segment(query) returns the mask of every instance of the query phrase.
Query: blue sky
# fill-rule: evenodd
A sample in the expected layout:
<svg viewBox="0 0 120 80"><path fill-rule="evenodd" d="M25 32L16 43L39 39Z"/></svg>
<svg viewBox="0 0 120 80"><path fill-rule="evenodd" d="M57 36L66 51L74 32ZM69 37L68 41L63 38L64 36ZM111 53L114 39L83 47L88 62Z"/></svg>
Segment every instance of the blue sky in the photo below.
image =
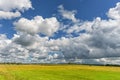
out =
<svg viewBox="0 0 120 80"><path fill-rule="evenodd" d="M120 64L120 30L120 4L119 0L64 0L13 0L9 2L11 0L0 0L0 62L8 62L8 61L12 62L16 61L17 62L39 62L43 63L48 62L65 62L74 61L79 58L79 62L85 62L90 64L89 60L94 62L97 63L102 64L106 62L113 64L113 60L116 64ZM7 56L7 61L6 59ZM87 61L89 58L88 62Z"/></svg>

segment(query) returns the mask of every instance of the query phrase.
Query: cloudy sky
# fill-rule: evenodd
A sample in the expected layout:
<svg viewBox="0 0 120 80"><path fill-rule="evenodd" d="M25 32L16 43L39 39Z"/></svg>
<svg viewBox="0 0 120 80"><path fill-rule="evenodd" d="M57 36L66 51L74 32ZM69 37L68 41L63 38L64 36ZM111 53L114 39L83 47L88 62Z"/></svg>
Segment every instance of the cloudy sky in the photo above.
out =
<svg viewBox="0 0 120 80"><path fill-rule="evenodd" d="M91 64L89 63L103 64L107 63L112 64L120 64L120 4L119 0L84 0L52 0L54 1L48 0L0 0L0 62L24 62L31 63L35 62L40 63L54 63L75 62L84 63Z"/></svg>

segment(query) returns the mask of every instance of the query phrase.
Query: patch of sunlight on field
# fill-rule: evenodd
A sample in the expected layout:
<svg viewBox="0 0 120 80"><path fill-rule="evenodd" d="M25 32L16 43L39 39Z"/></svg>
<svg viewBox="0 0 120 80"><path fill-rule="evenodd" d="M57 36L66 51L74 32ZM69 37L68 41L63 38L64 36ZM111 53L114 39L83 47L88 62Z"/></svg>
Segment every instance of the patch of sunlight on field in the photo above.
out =
<svg viewBox="0 0 120 80"><path fill-rule="evenodd" d="M119 77L120 71L120 67L116 67L100 66L95 66L79 65L0 65L0 80L120 80L120 75Z"/></svg>

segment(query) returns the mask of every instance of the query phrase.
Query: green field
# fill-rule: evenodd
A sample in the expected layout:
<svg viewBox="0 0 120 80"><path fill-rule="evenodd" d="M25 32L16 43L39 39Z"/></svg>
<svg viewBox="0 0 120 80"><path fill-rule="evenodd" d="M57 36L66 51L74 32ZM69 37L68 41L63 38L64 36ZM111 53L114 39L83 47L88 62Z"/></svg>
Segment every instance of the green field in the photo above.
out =
<svg viewBox="0 0 120 80"><path fill-rule="evenodd" d="M0 65L0 80L120 80L120 68L118 67L99 66L95 66L79 65Z"/></svg>

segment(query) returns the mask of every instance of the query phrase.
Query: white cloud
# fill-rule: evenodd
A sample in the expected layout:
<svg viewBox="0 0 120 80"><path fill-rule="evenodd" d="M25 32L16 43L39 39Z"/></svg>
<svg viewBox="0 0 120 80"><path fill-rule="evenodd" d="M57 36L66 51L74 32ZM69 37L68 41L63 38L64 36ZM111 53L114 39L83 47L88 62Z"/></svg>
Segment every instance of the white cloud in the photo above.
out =
<svg viewBox="0 0 120 80"><path fill-rule="evenodd" d="M0 10L5 11L9 11L16 10L16 9L20 11L29 10L27 9L32 8L32 5L30 0L10 0L12 1L8 0L0 0Z"/></svg>
<svg viewBox="0 0 120 80"><path fill-rule="evenodd" d="M60 9L58 10L61 14L63 17L64 18L69 20L73 20L71 21L75 23L80 21L78 19L77 20L75 16L76 12L75 10L71 11L65 10L63 6L64 5L60 5L58 8Z"/></svg>
<svg viewBox="0 0 120 80"><path fill-rule="evenodd" d="M40 16L37 16L35 17L31 20L25 19L27 18L22 18L13 24L16 26L16 30L21 31L19 32L24 32L30 34L35 34L40 33L48 36L52 36L54 33L58 31L59 27L59 23L55 17L48 18L44 19Z"/></svg>
<svg viewBox="0 0 120 80"><path fill-rule="evenodd" d="M0 19L10 19L18 17L22 16L21 15L21 13L19 12L10 12L0 11Z"/></svg>
<svg viewBox="0 0 120 80"><path fill-rule="evenodd" d="M112 8L110 8L107 14L109 18L116 19L120 19L120 3L119 1L116 5L116 7Z"/></svg>
<svg viewBox="0 0 120 80"><path fill-rule="evenodd" d="M12 41L8 39L7 38L5 34L0 34L0 46L1 50L3 48L5 48L5 46L6 46Z"/></svg>
<svg viewBox="0 0 120 80"><path fill-rule="evenodd" d="M30 0L10 0L12 1L8 0L0 0L0 19L10 19L18 17L22 16L21 15L20 11L21 13L21 11L24 12L24 11L30 9L28 8L32 8L32 5Z"/></svg>
<svg viewBox="0 0 120 80"><path fill-rule="evenodd" d="M17 61L26 62L24 61L33 62L59 62L64 62L75 61L76 59L80 59L79 62L84 63L92 63L101 64L106 63L110 63L114 64L112 60L114 60L116 65L120 63L119 58L111 58L114 57L120 57L120 20L119 16L114 18L109 16L117 16L112 14L113 11L118 12L120 11L120 9L116 9L120 6L118 2L116 8L110 8L109 12L108 10L108 15L109 19L105 20L104 20L99 17L95 18L93 21L89 21L79 22L76 23L77 18L76 20L74 13L69 13L74 16L75 17L70 18L69 19L73 21L75 25L67 25L71 27L61 29L66 32L69 33L74 33L80 34L76 37L73 36L68 38L65 37L67 34L64 35L64 37L56 39L49 39L49 37L53 35L56 32L58 32L61 26L59 26L60 22L54 17L44 19L42 16L37 16L30 20L25 18L22 18L15 22L14 24L17 31L17 32L12 39L8 39L5 35L0 35L0 56L2 57L2 61L5 61L6 56L8 60L9 61ZM42 37L38 34L40 34L40 33L48 36ZM79 32L85 29L85 33L81 33ZM61 5L61 9L62 11L62 8L64 13L64 9Z"/></svg>
<svg viewBox="0 0 120 80"><path fill-rule="evenodd" d="M43 59L47 58L48 54L48 47L45 46L45 42L48 41L48 38L46 37L43 38L38 35L34 35L34 36L28 34L24 35L21 35L15 34L13 38L9 40L6 36L7 35L0 35L0 54L1 60L0 62L23 62L27 61L27 62L33 59L36 59L38 61L42 59Z"/></svg>
<svg viewBox="0 0 120 80"><path fill-rule="evenodd" d="M80 34L80 36L72 38L67 38L55 40L53 40L52 48L54 46L62 52L63 52L64 56L67 60L68 59L74 58L72 59L79 58L95 58L112 57L116 57L120 56L119 51L120 53L120 41L119 36L120 38L120 31L119 33L120 27L120 19L118 17L113 19L114 18L107 16L110 18L107 20L103 20L99 17L96 18L92 21L86 21L81 23L77 23L73 26L67 29L65 27L65 31L68 31L70 33L76 32L76 33ZM78 33L83 30L85 30L85 33ZM117 5L115 8L117 7L118 8L120 6L118 2ZM119 13L120 9L116 9L117 13L118 11ZM110 8L109 12L111 9L115 9L114 8Z"/></svg>

